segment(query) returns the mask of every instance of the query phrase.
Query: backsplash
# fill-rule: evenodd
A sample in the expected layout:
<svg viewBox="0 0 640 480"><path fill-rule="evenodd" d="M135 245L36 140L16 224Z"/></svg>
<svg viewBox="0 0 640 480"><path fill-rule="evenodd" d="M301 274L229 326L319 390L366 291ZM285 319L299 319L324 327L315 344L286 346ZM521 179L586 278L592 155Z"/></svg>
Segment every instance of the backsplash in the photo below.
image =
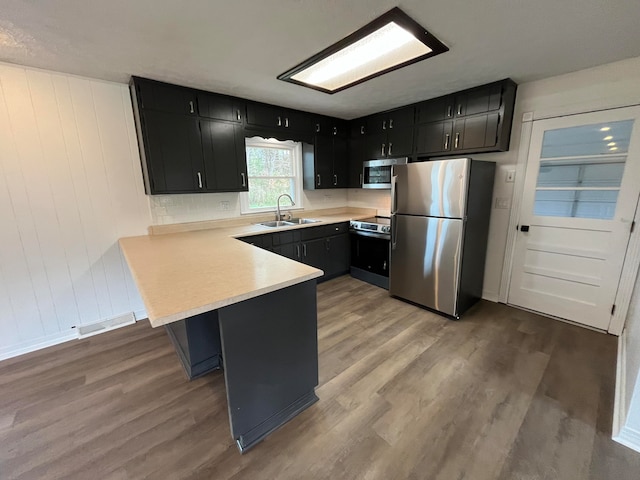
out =
<svg viewBox="0 0 640 480"><path fill-rule="evenodd" d="M388 216L390 213L390 190L380 190L358 189L348 189L348 207L369 208L373 208L377 209L377 215Z"/></svg>
<svg viewBox="0 0 640 480"><path fill-rule="evenodd" d="M153 225L159 225L231 218L241 216L239 193L212 193L208 194L156 195L149 197ZM337 189L336 190L314 191L304 191L304 208L308 210L343 207L347 205L347 189Z"/></svg>

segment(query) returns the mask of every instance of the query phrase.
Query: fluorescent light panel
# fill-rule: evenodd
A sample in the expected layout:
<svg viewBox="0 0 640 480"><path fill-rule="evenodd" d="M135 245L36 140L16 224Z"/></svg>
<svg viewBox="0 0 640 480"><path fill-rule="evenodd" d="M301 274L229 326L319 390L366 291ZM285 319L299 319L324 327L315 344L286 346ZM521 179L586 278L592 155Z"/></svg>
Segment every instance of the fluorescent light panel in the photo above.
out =
<svg viewBox="0 0 640 480"><path fill-rule="evenodd" d="M446 47L398 8L395 8L348 37L280 76L278 78L329 93L336 92L392 70L447 51Z"/></svg>

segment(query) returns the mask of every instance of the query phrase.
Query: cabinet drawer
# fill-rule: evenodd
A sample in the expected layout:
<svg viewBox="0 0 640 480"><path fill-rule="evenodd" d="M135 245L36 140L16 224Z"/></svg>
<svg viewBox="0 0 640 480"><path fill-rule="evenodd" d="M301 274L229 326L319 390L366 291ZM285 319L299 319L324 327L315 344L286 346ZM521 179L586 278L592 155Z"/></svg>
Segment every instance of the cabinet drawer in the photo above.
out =
<svg viewBox="0 0 640 480"><path fill-rule="evenodd" d="M286 231L273 234L272 242L274 246L284 245L292 243L299 242L300 240L300 230L294 230L292 231Z"/></svg>
<svg viewBox="0 0 640 480"><path fill-rule="evenodd" d="M329 225L326 226L327 231L326 235L328 236L341 234L348 233L349 229L349 223L347 222L343 222L345 223L341 223Z"/></svg>

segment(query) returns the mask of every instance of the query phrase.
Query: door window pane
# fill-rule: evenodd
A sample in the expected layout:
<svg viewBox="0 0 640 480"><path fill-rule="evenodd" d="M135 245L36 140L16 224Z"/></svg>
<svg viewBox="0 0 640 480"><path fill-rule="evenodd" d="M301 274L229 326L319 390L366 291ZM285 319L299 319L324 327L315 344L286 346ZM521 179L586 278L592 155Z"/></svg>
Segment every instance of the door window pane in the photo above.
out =
<svg viewBox="0 0 640 480"><path fill-rule="evenodd" d="M616 204L619 190L537 190L535 196L534 211L534 215L543 216L569 217L580 218L605 219L612 219L615 213Z"/></svg>
<svg viewBox="0 0 640 480"><path fill-rule="evenodd" d="M623 176L631 133L633 126L632 120L585 125L544 131L534 203L534 215L564 217L601 219L606 220L612 219L615 214L617 200Z"/></svg>
<svg viewBox="0 0 640 480"><path fill-rule="evenodd" d="M631 133L633 126L633 120L621 121L587 125L545 131L542 144L541 158L551 158L607 154L614 153L618 154L627 152Z"/></svg>
<svg viewBox="0 0 640 480"><path fill-rule="evenodd" d="M625 157L620 157L612 161L604 162L595 162L587 160L579 159L568 162L541 161L537 183L537 187L620 187L624 169L625 161Z"/></svg>

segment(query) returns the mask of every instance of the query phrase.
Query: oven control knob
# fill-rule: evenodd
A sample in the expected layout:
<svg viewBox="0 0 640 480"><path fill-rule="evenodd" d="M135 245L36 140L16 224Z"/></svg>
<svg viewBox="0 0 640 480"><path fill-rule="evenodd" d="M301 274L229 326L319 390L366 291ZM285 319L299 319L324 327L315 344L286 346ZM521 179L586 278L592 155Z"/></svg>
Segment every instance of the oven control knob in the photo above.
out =
<svg viewBox="0 0 640 480"><path fill-rule="evenodd" d="M382 232L385 233L389 233L390 231L390 226L382 226Z"/></svg>

